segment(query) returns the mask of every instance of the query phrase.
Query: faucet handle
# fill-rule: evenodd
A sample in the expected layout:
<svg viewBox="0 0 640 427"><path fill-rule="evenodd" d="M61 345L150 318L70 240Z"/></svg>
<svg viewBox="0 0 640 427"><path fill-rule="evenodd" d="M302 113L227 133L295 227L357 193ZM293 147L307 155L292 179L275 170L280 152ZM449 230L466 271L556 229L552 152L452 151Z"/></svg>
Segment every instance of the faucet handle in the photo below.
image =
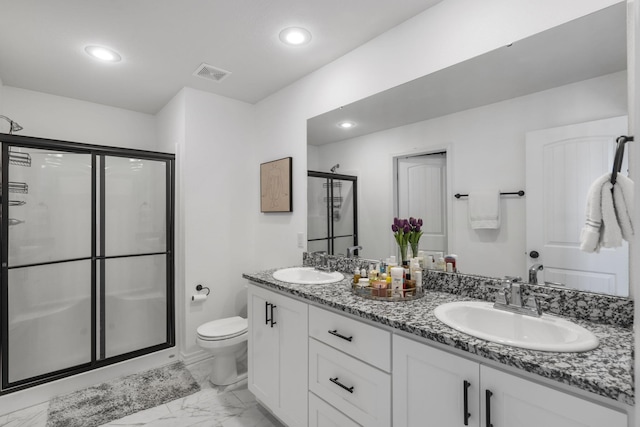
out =
<svg viewBox="0 0 640 427"><path fill-rule="evenodd" d="M540 299L548 298L548 295L541 293L531 292L528 297L526 303L525 307L532 309L540 316L543 314L542 307L540 301Z"/></svg>
<svg viewBox="0 0 640 427"><path fill-rule="evenodd" d="M507 280L500 280L499 284L493 284L485 282L483 285L486 288L497 289L498 291L495 298L496 303L504 305L508 305L510 300L511 281Z"/></svg>

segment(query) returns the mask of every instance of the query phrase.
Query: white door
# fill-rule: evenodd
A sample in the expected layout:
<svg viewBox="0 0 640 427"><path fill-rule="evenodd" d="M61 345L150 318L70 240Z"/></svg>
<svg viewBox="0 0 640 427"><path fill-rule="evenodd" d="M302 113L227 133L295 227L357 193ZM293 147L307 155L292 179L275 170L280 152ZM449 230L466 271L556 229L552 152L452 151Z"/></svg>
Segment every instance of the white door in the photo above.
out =
<svg viewBox="0 0 640 427"><path fill-rule="evenodd" d="M528 268L536 263L543 264L544 270L539 272L539 283L543 280L562 283L571 288L623 296L628 296L628 244L618 248L603 249L598 253L585 253L580 250L580 232L585 222L586 198L591 183L599 177L612 170L616 137L627 134L627 117L608 119L530 132L526 136L526 213ZM626 174L626 159L621 173Z"/></svg>
<svg viewBox="0 0 640 427"><path fill-rule="evenodd" d="M447 253L446 177L446 153L428 155L403 158L398 158L398 180L397 184L398 196L398 217L403 218L415 217L424 219L422 229L424 233L420 240L419 246L420 250L437 251Z"/></svg>

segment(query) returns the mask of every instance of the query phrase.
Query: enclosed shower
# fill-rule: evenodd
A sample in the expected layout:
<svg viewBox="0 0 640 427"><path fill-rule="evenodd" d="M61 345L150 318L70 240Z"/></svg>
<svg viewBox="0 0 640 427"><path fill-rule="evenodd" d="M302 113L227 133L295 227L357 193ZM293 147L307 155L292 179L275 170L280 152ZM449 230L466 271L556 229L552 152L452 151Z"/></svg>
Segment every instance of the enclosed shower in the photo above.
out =
<svg viewBox="0 0 640 427"><path fill-rule="evenodd" d="M307 191L308 227L307 233L308 237L307 248L308 252L325 251L330 255L347 254L347 248L358 245L357 177L334 173L340 165L335 165L330 172L308 171Z"/></svg>
<svg viewBox="0 0 640 427"><path fill-rule="evenodd" d="M170 154L84 144L4 134L0 134L2 145L1 220L0 345L1 371L0 394L5 394L174 346L174 156Z"/></svg>

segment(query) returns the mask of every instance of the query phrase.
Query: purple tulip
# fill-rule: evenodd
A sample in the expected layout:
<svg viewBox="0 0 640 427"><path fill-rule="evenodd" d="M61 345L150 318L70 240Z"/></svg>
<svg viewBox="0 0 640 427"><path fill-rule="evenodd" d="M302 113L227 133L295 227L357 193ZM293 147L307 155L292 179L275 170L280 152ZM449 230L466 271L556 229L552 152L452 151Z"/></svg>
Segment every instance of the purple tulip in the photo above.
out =
<svg viewBox="0 0 640 427"><path fill-rule="evenodd" d="M421 229L420 225L417 225L414 229L415 232L420 232L421 230Z"/></svg>
<svg viewBox="0 0 640 427"><path fill-rule="evenodd" d="M410 225L413 226L417 225L416 219L412 217L410 217L409 220Z"/></svg>
<svg viewBox="0 0 640 427"><path fill-rule="evenodd" d="M395 217L394 218L393 224L397 226L398 226L400 222L399 218Z"/></svg>
<svg viewBox="0 0 640 427"><path fill-rule="evenodd" d="M395 223L391 225L391 228L394 233L397 232L398 232L399 229L397 225Z"/></svg>
<svg viewBox="0 0 640 427"><path fill-rule="evenodd" d="M422 226L423 225L423 221L421 218L417 220L417 222L418 226Z"/></svg>
<svg viewBox="0 0 640 427"><path fill-rule="evenodd" d="M411 230L411 226L410 228L409 224L405 224L403 230L404 233L409 233Z"/></svg>

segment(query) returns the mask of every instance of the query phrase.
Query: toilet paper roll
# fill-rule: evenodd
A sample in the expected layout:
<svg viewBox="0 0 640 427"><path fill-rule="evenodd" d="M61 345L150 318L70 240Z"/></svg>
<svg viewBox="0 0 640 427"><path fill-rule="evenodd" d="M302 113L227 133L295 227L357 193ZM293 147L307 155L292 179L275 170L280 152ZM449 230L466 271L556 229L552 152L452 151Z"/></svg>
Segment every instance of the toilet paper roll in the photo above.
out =
<svg viewBox="0 0 640 427"><path fill-rule="evenodd" d="M207 299L207 295L205 294L198 294L196 295L192 295L192 301L197 302L204 301Z"/></svg>

